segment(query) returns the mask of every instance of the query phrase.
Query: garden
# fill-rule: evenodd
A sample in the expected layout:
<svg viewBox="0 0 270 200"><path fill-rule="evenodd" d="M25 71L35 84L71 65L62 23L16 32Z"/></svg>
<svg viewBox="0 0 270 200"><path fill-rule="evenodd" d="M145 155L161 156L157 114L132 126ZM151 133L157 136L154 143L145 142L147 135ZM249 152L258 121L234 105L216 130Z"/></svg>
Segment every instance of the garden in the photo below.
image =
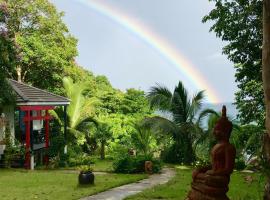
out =
<svg viewBox="0 0 270 200"><path fill-rule="evenodd" d="M270 99L264 100L264 91L268 86L265 82L270 81L270 74L262 80L262 66L270 68L270 63L262 60L263 28L261 21L263 1L217 1L212 11L203 18L203 22L214 21L211 30L228 43L222 50L235 65L238 90L235 95L235 103L237 110L237 116L226 115L226 108L222 107L223 103L215 105L215 109L207 104L206 91L200 90L194 93L189 91L183 81L179 80L173 89L158 83L147 91L131 88L123 91L112 86L108 78L103 75L97 75L75 62L78 53L77 40L70 32L63 20L63 16L49 0L34 1L22 0L0 0L0 198L4 200L44 199L79 199L132 183L136 183L154 176L162 176L164 168L171 170L176 174L164 184L156 185L137 194L126 197L126 199L185 199L193 187L197 186L196 179L201 174L207 173L211 177L216 172L208 166L216 163L228 166L227 171L218 172L217 176L228 179L224 186L229 185L228 198L236 200L245 200L270 199L269 178L269 152L270 140L266 133L269 122L266 111ZM50 95L66 98L69 106L54 105L44 116L40 110L36 111L48 121L41 124L40 132L34 132L34 123L28 125L23 119L27 115L21 110L21 92L10 85L10 79L15 80L17 84L45 91ZM216 161L213 149L217 143L233 146L233 150L222 151L225 161ZM42 142L43 147L35 149L32 137L42 132L50 132ZM8 120L7 110L12 107L13 120ZM34 170L24 169L30 161ZM25 133L26 125L30 130L28 140ZM270 20L263 23L269 30ZM227 107L227 113L230 113L230 104L225 103ZM270 2L265 0L267 6L269 12ZM35 120L33 113L29 111L29 115ZM241 26L232 26L239 22ZM86 184L91 175L90 184ZM29 155L29 160L25 162L27 155ZM195 170L199 169L198 173L194 175Z"/></svg>

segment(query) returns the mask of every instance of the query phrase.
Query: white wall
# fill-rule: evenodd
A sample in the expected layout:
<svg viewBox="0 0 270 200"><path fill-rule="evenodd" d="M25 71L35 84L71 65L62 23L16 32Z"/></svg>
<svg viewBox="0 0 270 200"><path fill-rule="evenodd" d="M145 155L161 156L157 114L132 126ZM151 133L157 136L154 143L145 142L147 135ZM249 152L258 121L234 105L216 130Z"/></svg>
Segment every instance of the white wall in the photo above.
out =
<svg viewBox="0 0 270 200"><path fill-rule="evenodd" d="M14 106L8 106L3 109L4 116L5 114L5 119L6 119L9 125L10 131L12 138L15 138L15 134L14 119L14 114L15 116L14 110ZM5 127L0 128L0 140L1 142L4 138L4 135Z"/></svg>

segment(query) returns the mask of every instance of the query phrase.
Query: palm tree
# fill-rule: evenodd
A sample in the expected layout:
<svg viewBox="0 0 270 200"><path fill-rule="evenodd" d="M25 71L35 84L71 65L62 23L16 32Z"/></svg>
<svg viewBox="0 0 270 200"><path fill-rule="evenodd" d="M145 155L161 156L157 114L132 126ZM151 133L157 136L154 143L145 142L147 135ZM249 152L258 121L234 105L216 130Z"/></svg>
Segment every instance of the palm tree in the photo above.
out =
<svg viewBox="0 0 270 200"><path fill-rule="evenodd" d="M67 122L68 142L73 142L75 138L77 144L82 145L85 141L85 135L84 131L87 130L86 125L90 123L96 123L93 117L94 115L95 106L98 101L96 98L86 98L83 94L89 87L88 83L82 82L74 83L72 79L68 77L63 77L63 84L65 91L66 95L71 101L70 105L67 108ZM61 119L63 119L63 109L59 108L51 113L58 122L62 125L63 123Z"/></svg>
<svg viewBox="0 0 270 200"><path fill-rule="evenodd" d="M174 141L174 143L169 152L170 156L172 156L173 161L182 163L189 164L195 160L195 154L193 148L193 143L197 137L198 134L201 133L200 123L195 122L197 114L201 108L204 97L204 91L200 91L197 93L190 99L188 93L186 89L180 80L178 84L175 88L173 93L170 92L168 88L159 85L152 87L148 94L148 98L150 102L151 107L156 109L164 113L169 114L169 119L164 117L158 116L146 119L144 125L149 126L155 130L163 133L167 133L171 135ZM199 119L200 120L208 113L215 112L212 110L208 109L204 111Z"/></svg>
<svg viewBox="0 0 270 200"><path fill-rule="evenodd" d="M134 124L134 129L135 129L131 136L132 143L133 143L136 149L139 152L146 157L147 156L152 156L153 152L153 149L152 144L155 143L155 139L153 136L152 131L150 128L146 128L142 126L143 125L136 123L138 124Z"/></svg>

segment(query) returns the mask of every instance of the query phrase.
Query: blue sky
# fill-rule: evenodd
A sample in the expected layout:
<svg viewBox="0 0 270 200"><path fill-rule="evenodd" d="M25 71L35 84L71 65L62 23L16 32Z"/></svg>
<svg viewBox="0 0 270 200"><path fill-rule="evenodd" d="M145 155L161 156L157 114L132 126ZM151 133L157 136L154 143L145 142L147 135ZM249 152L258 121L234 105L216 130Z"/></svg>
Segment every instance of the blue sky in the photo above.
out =
<svg viewBox="0 0 270 200"><path fill-rule="evenodd" d="M114 87L124 90L131 87L148 91L150 87L158 83L165 85L172 90L179 80L183 81L188 90L192 93L205 88L197 88L189 79L186 75L176 68L156 51L135 35L122 26L109 18L86 6L77 0L51 0L57 7L59 11L64 11L65 15L64 19L70 31L78 40L78 45L79 55L76 61L85 68L90 70L95 74L106 75ZM222 102L233 102L236 89L236 84L234 81L234 70L233 66L222 53L222 48L225 44L218 38L216 38L214 33L209 33L209 28L211 24L201 24L202 17L210 11L213 6L208 0L196 0L196 2L188 0L116 0L94 0L104 2L115 7L143 24L177 48L187 59L193 63L195 67L210 84L214 89Z"/></svg>

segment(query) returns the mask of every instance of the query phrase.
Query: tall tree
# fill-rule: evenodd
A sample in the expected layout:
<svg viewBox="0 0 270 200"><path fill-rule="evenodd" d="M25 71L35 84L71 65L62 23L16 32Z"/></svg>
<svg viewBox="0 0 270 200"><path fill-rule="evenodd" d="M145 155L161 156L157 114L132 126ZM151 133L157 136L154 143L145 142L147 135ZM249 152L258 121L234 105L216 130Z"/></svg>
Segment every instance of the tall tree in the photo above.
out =
<svg viewBox="0 0 270 200"><path fill-rule="evenodd" d="M17 52L18 54L17 49L15 43L10 36L10 35L5 25L6 24L9 13L8 12L7 5L2 3L0 3L0 109L4 104L11 103L14 99L11 89L8 84L6 80L8 76L7 72L11 70L15 66L17 61L18 61ZM1 114L1 109L0 112Z"/></svg>
<svg viewBox="0 0 270 200"><path fill-rule="evenodd" d="M5 7L7 14L4 21L2 21L2 26L7 30L9 37L17 44L19 51L20 59L12 69L7 69L7 71L11 77L18 80L18 81L29 82L38 87L53 90L57 85L61 85L61 76L64 68L73 65L74 58L77 54L76 45L77 41L70 35L66 26L62 20L63 13L58 13L55 7L47 0L0 0L1 5Z"/></svg>
<svg viewBox="0 0 270 200"><path fill-rule="evenodd" d="M239 112L239 116L242 122L245 123L256 122L262 126L264 125L265 114L265 110L263 98L263 94L262 77L261 73L262 69L262 22L262 0L209 0L215 3L215 7L208 15L203 18L203 22L212 21L214 22L210 30L215 32L217 37L220 37L226 44L222 51L234 64L236 71L235 75L239 90L236 93L236 102Z"/></svg>
<svg viewBox="0 0 270 200"><path fill-rule="evenodd" d="M262 68L264 92L265 97L266 113L266 120L265 124L267 132L267 135L265 136L264 145L265 154L268 168L270 171L270 0L264 0L263 5L263 41L262 62ZM265 192L264 199L270 200L270 172L268 175L268 179L265 188Z"/></svg>

